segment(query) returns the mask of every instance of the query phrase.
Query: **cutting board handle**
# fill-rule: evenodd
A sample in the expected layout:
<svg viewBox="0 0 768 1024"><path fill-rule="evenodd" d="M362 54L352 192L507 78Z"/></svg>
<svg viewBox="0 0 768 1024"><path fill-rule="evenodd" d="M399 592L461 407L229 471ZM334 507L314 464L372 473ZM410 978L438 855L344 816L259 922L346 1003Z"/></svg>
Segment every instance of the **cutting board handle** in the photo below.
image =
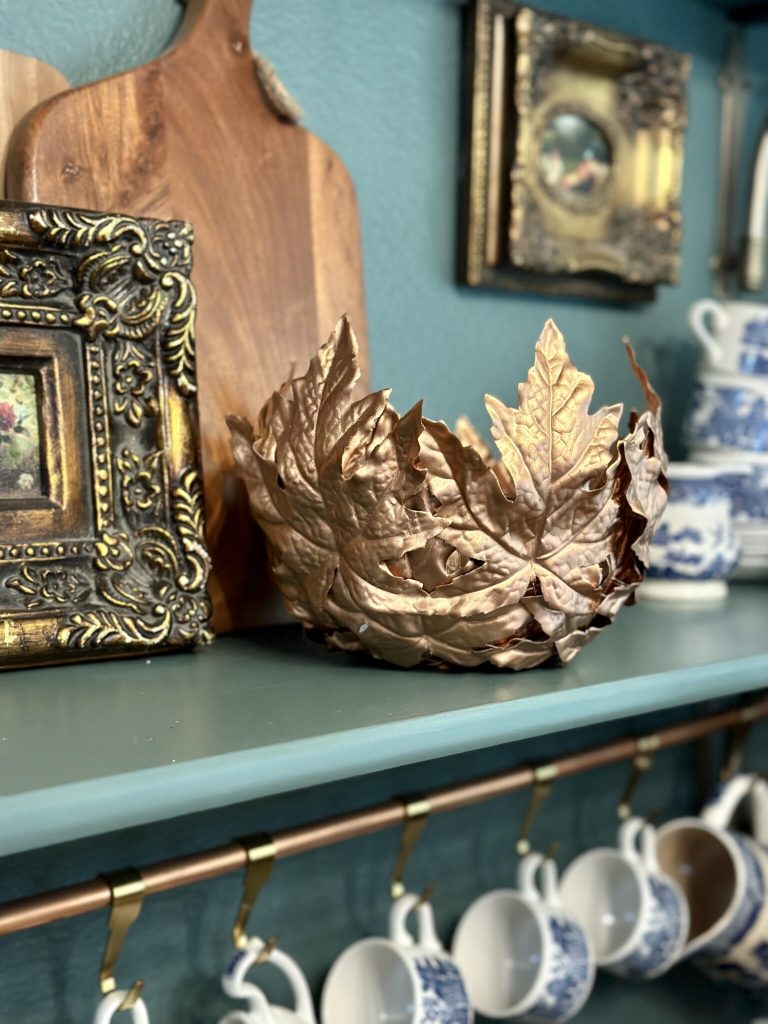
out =
<svg viewBox="0 0 768 1024"><path fill-rule="evenodd" d="M172 51L174 55L182 55L186 58L190 58L192 50L203 49L209 52L223 37L236 53L250 53L249 34L250 14L253 0L187 0L187 9L178 33L174 39Z"/></svg>

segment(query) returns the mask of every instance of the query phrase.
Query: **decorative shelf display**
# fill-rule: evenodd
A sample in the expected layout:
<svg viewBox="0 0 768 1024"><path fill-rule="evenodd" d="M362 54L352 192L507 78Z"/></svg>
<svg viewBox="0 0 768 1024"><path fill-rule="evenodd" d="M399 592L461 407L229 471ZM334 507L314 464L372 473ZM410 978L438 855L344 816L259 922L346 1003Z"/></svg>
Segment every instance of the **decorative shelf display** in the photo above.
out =
<svg viewBox="0 0 768 1024"><path fill-rule="evenodd" d="M630 608L568 667L535 669L513 676L494 670L447 672L425 669L397 670L356 657L328 653L300 638L295 626L220 640L203 652L145 659L5 673L0 704L0 856L314 785L610 720L760 689L768 682L768 591L740 584L723 605L684 610L642 603Z"/></svg>

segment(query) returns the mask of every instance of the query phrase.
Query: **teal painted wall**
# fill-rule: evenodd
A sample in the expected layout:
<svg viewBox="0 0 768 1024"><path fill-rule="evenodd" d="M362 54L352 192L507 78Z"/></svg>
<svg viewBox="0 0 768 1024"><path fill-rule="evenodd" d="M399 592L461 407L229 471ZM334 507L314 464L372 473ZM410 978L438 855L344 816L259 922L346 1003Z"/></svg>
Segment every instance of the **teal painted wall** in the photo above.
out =
<svg viewBox="0 0 768 1024"><path fill-rule="evenodd" d="M546 317L553 314L565 332L575 362L596 377L599 402L640 400L619 339L626 333L633 340L667 400L667 436L673 454L680 455L679 431L696 353L683 319L688 304L711 290L708 258L714 247L718 102L716 77L725 44L724 15L696 0L652 0L607 4L601 0L552 0L543 6L684 49L695 55L690 86L690 118L683 198L684 234L682 275L678 287L660 287L655 304L631 307L472 292L455 284L460 75L463 2L451 0L255 0L251 26L252 44L271 60L306 111L306 125L329 142L346 161L359 191L374 384L394 386L395 403L403 410L424 395L428 414L452 422L462 410L483 425L482 394L491 390L512 401L531 361L533 344ZM0 42L7 47L33 54L56 65L75 84L151 59L167 45L182 12L178 0L24 0L0 0Z"/></svg>
<svg viewBox="0 0 768 1024"><path fill-rule="evenodd" d="M725 40L723 15L693 0L652 0L607 4L598 0L553 0L545 6L689 50L694 56L683 202L685 229L681 284L660 289L657 303L642 307L623 307L468 292L454 284L462 6L457 0L256 0L251 42L273 62L306 110L306 124L342 154L357 184L361 210L374 384L393 385L401 409L425 394L428 413L451 421L463 410L482 422L481 394L490 389L511 399L531 359L532 344L544 319L553 314L566 332L574 360L597 378L599 401L638 398L618 341L625 332L632 337L668 399L667 428L672 451L680 451L677 435L696 353L683 322L688 303L711 290L707 261L714 244L718 97L715 81ZM239 834L294 823L576 747L627 728L621 722L612 729L565 734L550 740L470 755L260 802L7 859L0 863L0 901L89 877L96 872L200 849ZM302 857L279 865L258 909L257 928L278 935L305 965L316 989L333 956L347 942L381 928L387 905L386 879L397 843L393 834ZM152 899L126 949L125 976L145 975L154 1024L211 1024L226 1007L216 979L228 953L228 932L239 892L236 877ZM46 59L79 84L152 58L168 44L182 12L174 0L0 0L0 45ZM0 1024L84 1024L96 1001L96 972L107 917L101 914L0 940ZM414 858L411 877L418 883L435 878L439 921L446 936L467 901L489 887L511 883L514 871L513 840L525 801L523 795L434 820ZM646 989L602 979L580 1023L696 1021L746 1023L761 1009L753 999L712 986L686 968ZM612 769L559 785L541 819L540 838L562 837L561 864L578 849L613 839L613 807L626 770ZM660 805L668 815L697 806L693 752L665 753L637 800L642 809ZM765 728L753 737L752 764L765 768Z"/></svg>

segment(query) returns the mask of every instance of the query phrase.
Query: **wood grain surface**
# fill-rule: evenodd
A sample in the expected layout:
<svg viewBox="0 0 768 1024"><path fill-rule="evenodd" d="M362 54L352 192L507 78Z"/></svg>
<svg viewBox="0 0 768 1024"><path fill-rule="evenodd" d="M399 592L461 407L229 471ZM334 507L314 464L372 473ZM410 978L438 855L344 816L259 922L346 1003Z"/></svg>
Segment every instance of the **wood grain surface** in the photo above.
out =
<svg viewBox="0 0 768 1024"><path fill-rule="evenodd" d="M282 121L271 111L254 70L248 32L251 0L190 0L177 40L169 51L150 64L70 91L39 106L17 128L8 155L8 195L16 199L189 220L195 227L194 280L199 294L198 339L198 381L208 540L213 558L214 625L219 633L272 620L279 606L267 576L263 540L250 515L244 489L234 473L224 416L230 412L254 418L267 396L286 379L292 363L303 368L343 312L350 314L367 368L363 287L358 216L354 187L341 161L323 142L299 126Z"/></svg>
<svg viewBox="0 0 768 1024"><path fill-rule="evenodd" d="M69 83L62 73L48 64L34 58L6 50L0 50L0 180L4 187L8 144L17 123L37 104L62 91L69 89Z"/></svg>

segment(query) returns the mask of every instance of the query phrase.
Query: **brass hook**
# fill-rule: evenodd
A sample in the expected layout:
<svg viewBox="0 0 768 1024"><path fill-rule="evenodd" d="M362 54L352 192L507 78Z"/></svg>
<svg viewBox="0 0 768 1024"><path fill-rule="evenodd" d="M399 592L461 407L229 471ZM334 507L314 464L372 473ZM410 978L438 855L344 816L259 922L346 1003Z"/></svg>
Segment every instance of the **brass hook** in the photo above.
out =
<svg viewBox="0 0 768 1024"><path fill-rule="evenodd" d="M523 856L530 852L531 846L529 839L529 834L543 802L550 793L552 788L552 781L557 777L558 771L557 765L553 763L536 767L533 771L533 785L529 802L520 830L517 841L516 848L519 855Z"/></svg>
<svg viewBox="0 0 768 1024"><path fill-rule="evenodd" d="M257 957L254 963L260 965L268 962L274 950L278 944L278 938L275 936L271 936L266 942Z"/></svg>
<svg viewBox="0 0 768 1024"><path fill-rule="evenodd" d="M436 885L433 883L428 883L423 889L414 907L415 910L424 905L430 903L436 889Z"/></svg>
<svg viewBox="0 0 768 1024"><path fill-rule="evenodd" d="M720 781L726 782L741 770L746 742L749 733L756 716L754 707L742 708L739 714L739 722L728 731L728 738L725 756L720 775Z"/></svg>
<svg viewBox="0 0 768 1024"><path fill-rule="evenodd" d="M631 815L631 801L638 784L643 776L651 767L653 763L653 754L660 747L660 739L658 735L652 734L637 739L631 772L617 807L617 815L620 820L627 820Z"/></svg>
<svg viewBox="0 0 768 1024"><path fill-rule="evenodd" d="M277 847L270 835L263 833L255 836L239 840L246 850L247 864L242 898L232 933L234 945L238 949L244 949L249 941L246 930L253 907L263 887L270 875L277 852Z"/></svg>
<svg viewBox="0 0 768 1024"><path fill-rule="evenodd" d="M118 959L126 937L130 928L140 914L145 890L145 886L140 874L134 869L126 869L103 876L111 891L111 906L108 924L109 932L103 956L99 974L101 993L106 995L114 991L117 985L114 975ZM144 987L144 980L137 980L133 984L118 1009L122 1011L131 1009L136 1003Z"/></svg>
<svg viewBox="0 0 768 1024"><path fill-rule="evenodd" d="M402 833L399 854L391 878L391 894L393 899L399 899L406 891L402 879L407 863L415 846L423 831L431 808L429 801L422 797L410 799L404 803L405 821Z"/></svg>

